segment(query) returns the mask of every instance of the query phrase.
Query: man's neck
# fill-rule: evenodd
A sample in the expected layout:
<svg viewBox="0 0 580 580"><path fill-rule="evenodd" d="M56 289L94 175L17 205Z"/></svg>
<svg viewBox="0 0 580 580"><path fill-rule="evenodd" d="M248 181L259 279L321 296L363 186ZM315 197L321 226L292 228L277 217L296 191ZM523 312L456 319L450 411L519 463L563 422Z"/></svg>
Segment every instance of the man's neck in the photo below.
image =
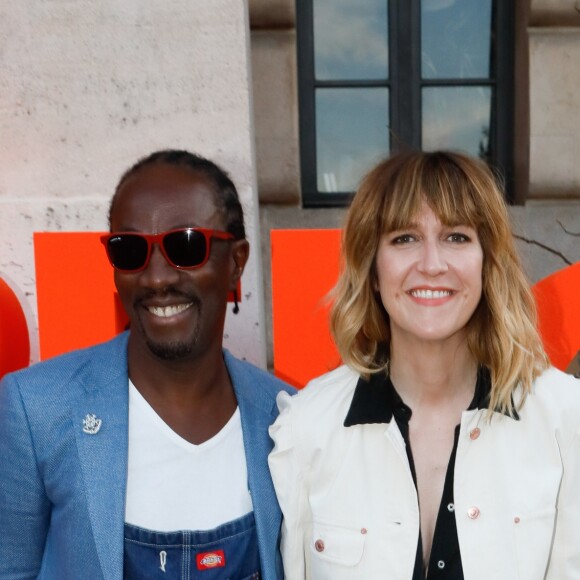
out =
<svg viewBox="0 0 580 580"><path fill-rule="evenodd" d="M130 341L128 351L129 377L137 389L161 418L177 433L186 440L198 444L214 436L225 425L236 409L237 403L230 378L224 361L221 348L208 349L194 358L183 360L162 360L149 351L145 353L140 349L133 347Z"/></svg>

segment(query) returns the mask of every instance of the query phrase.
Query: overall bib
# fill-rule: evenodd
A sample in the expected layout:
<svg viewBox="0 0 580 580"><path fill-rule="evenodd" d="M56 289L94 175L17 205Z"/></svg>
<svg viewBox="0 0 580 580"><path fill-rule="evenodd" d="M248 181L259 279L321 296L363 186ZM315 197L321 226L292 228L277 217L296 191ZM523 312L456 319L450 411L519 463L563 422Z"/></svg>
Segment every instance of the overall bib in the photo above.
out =
<svg viewBox="0 0 580 580"><path fill-rule="evenodd" d="M252 512L211 530L200 531L155 532L125 523L124 560L124 580L135 580L259 580L260 576L259 556L254 516Z"/></svg>

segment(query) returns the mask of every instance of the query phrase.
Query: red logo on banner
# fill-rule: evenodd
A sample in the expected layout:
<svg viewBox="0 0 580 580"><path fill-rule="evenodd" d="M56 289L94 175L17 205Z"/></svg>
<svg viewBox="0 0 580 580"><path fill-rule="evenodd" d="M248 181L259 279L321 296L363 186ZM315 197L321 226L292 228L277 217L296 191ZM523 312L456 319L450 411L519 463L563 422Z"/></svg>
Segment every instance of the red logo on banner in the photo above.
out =
<svg viewBox="0 0 580 580"><path fill-rule="evenodd" d="M201 553L196 555L196 559L197 565L198 570L204 570L211 569L219 567L225 567L226 564L225 557L223 550L216 550L216 551Z"/></svg>

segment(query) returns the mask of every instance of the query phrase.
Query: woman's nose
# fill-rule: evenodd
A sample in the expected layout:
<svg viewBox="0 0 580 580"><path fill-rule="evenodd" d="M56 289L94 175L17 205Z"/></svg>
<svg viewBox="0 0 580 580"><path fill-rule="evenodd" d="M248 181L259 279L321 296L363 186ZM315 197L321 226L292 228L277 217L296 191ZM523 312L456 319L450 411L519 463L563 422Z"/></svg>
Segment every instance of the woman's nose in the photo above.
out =
<svg viewBox="0 0 580 580"><path fill-rule="evenodd" d="M420 271L431 276L435 276L445 272L448 270L448 266L443 249L440 246L439 241L431 241L425 240L421 247L421 253L418 266Z"/></svg>

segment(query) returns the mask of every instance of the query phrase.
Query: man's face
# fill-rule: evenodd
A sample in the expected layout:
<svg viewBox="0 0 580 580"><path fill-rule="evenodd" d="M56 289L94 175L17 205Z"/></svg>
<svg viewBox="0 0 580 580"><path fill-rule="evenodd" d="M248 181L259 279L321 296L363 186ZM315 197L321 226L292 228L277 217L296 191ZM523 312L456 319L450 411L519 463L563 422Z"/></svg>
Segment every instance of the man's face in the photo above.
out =
<svg viewBox="0 0 580 580"><path fill-rule="evenodd" d="M145 269L137 272L115 272L115 285L131 322L130 348L135 352L149 353L162 360L191 360L214 348L221 348L228 292L234 288L245 262L240 265L235 248L247 243L212 238L208 262L195 270L178 270L168 263L157 245L153 246L149 263ZM111 218L111 232L137 232L155 234L178 228L199 227L224 231L226 226L224 217L216 205L212 184L204 175L186 167L160 163L143 167L128 179L119 190Z"/></svg>

